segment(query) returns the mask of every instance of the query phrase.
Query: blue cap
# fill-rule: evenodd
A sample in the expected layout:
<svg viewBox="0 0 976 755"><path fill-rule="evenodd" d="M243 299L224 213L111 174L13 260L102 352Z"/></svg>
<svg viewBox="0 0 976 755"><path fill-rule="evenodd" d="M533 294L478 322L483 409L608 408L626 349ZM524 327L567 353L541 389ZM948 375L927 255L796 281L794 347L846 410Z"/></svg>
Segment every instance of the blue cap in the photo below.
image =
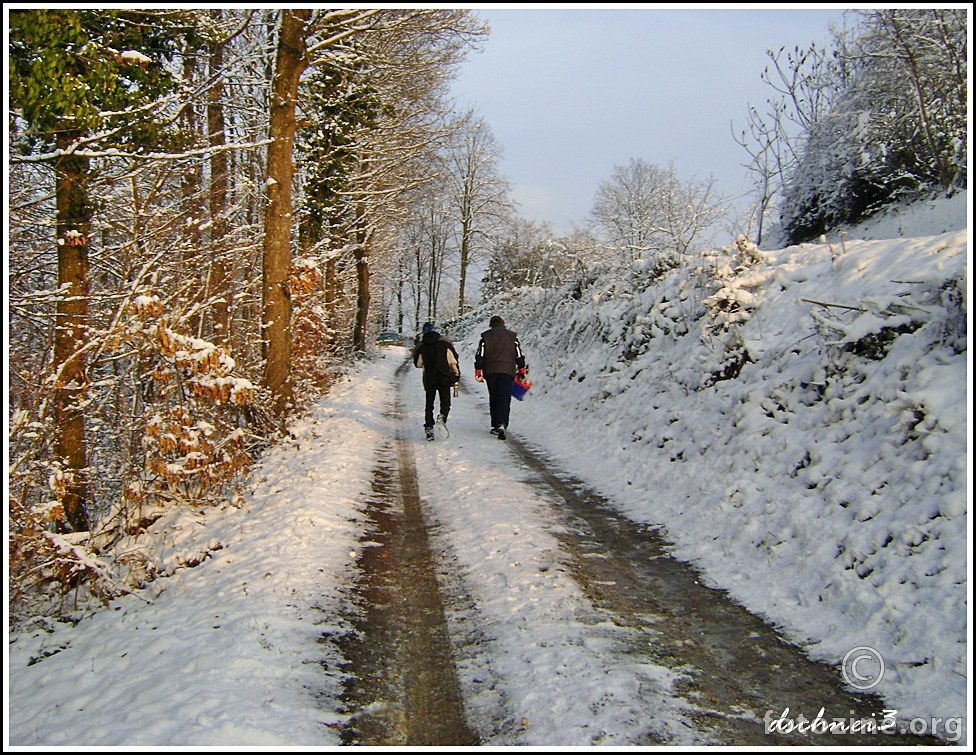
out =
<svg viewBox="0 0 976 755"><path fill-rule="evenodd" d="M422 329L423 333L427 333L432 332L435 330L433 323L429 322L424 322Z"/></svg>

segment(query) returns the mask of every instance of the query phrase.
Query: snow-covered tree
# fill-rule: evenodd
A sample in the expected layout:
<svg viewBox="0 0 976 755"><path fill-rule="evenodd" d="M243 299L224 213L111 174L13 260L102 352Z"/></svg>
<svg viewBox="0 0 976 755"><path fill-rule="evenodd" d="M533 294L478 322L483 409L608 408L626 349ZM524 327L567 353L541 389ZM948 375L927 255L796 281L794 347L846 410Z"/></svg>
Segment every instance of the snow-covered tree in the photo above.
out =
<svg viewBox="0 0 976 755"><path fill-rule="evenodd" d="M92 347L88 344L91 248L95 205L91 192L93 156L133 153L164 144L169 131L166 98L177 82L167 64L193 32L194 17L186 11L79 11L40 9L12 9L10 13L10 99L15 115L25 128L16 148L50 167L55 200L54 236L50 241L56 250L58 269L52 352L53 412L56 457L64 464L60 504L50 515L61 529L87 531L91 499L84 406L90 381L88 362Z"/></svg>
<svg viewBox="0 0 976 755"><path fill-rule="evenodd" d="M310 18L309 64L323 70L321 77L310 79L309 95L301 104L312 130L305 157L319 163L305 176L310 201L305 209L316 217L306 226L305 244L322 244L348 258L347 269L354 271L355 311L349 340L352 353L365 353L371 316L371 265L375 259L397 252L396 226L403 222L412 192L437 176L435 155L450 130L445 87L465 53L485 32L467 11L427 9L377 9L362 12L355 23L323 13ZM337 149L324 153L323 146Z"/></svg>
<svg viewBox="0 0 976 755"><path fill-rule="evenodd" d="M470 110L461 119L446 150L445 160L447 177L450 183L450 210L455 220L458 243L458 290L457 315L463 315L468 308L466 301L468 272L475 257L485 249L492 233L511 213L511 205L508 199L509 184L498 172L498 162L501 156L500 148L489 126Z"/></svg>
<svg viewBox="0 0 976 755"><path fill-rule="evenodd" d="M713 195L713 180L703 182L698 180L680 181L672 167L664 169L633 157L626 166L616 166L610 178L602 182L597 191L591 215L593 223L622 264L632 267L639 264L650 263L661 273L675 266L724 214L719 199Z"/></svg>
<svg viewBox="0 0 976 755"><path fill-rule="evenodd" d="M489 298L500 293L523 286L549 288L561 286L578 278L581 268L581 251L585 246L580 235L572 239L561 239L556 237L550 224L518 218L510 224L507 231L494 239L494 246L482 281L483 297Z"/></svg>
<svg viewBox="0 0 976 755"><path fill-rule="evenodd" d="M861 22L848 38L837 36L835 53L826 68L834 74L829 109L804 122L800 152L787 169L780 219L790 243L814 238L839 224L863 219L891 202L906 199L932 189L948 192L967 185L966 164L968 151L967 38L967 12L963 9L925 9L854 11ZM809 81L818 70L800 72L798 61L794 71L800 79Z"/></svg>

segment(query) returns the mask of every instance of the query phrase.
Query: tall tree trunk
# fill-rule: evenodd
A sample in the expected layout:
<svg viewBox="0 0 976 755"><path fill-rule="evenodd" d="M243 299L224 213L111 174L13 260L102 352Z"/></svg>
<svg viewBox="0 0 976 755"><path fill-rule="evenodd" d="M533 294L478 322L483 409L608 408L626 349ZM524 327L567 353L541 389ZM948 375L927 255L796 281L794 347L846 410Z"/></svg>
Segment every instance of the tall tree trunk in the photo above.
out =
<svg viewBox="0 0 976 755"><path fill-rule="evenodd" d="M405 314L404 311L404 296L405 278L404 259L402 255L398 255L397 266L397 276L395 293L396 309L396 330L403 335L404 331Z"/></svg>
<svg viewBox="0 0 976 755"><path fill-rule="evenodd" d="M327 316L327 323L330 329L335 329L337 318L337 304L339 297L339 287L337 269L337 261L335 257L329 257L326 261L326 270L324 278L325 305Z"/></svg>
<svg viewBox="0 0 976 755"><path fill-rule="evenodd" d="M291 304L289 288L289 277L291 265L292 185L294 169L293 152L296 130L296 109L299 80L308 63L306 55L306 25L312 10L282 10L281 25L275 62L270 109L268 160L268 203L265 215L265 233L263 253L262 322L263 337L262 345L265 362L265 385L273 395L273 409L279 417L284 417L293 402L293 388L291 370Z"/></svg>
<svg viewBox="0 0 976 755"><path fill-rule="evenodd" d="M415 273L414 286L414 324L418 330L421 325L421 306L423 283L424 257L423 250L419 239L414 246L414 269Z"/></svg>
<svg viewBox="0 0 976 755"><path fill-rule="evenodd" d="M209 288L216 297L213 314L213 339L215 343L225 343L229 340L230 314L230 289L229 272L225 259L224 239L227 233L227 204L229 177L227 152L221 149L226 143L223 97L223 53L225 44L222 40L212 44L210 52L210 74L213 82L208 92L207 115L208 144L213 148L210 159L211 177L209 204L211 223L211 252L212 258L209 276ZM220 26L222 12L221 8L210 11L214 24Z"/></svg>
<svg viewBox="0 0 976 755"><path fill-rule="evenodd" d="M55 387L55 453L66 465L67 480L63 500L63 519L58 526L73 531L86 531L89 527L90 480L87 465L87 449L82 405L87 387L87 368L84 347L86 341L89 291L88 270L89 235L92 210L88 195L89 162L87 158L62 153L55 163L56 229L58 256L58 280L61 293L56 309L53 356L58 375ZM76 134L62 134L58 141L59 150L67 150L73 143Z"/></svg>
<svg viewBox="0 0 976 755"><path fill-rule="evenodd" d="M469 265L471 251L472 226L472 222L469 215L465 213L462 224L459 266L459 279L458 308L457 312L458 316L462 316L466 313L465 294L467 273Z"/></svg>
<svg viewBox="0 0 976 755"><path fill-rule="evenodd" d="M366 350L366 337L371 296L370 289L370 275L369 260L370 234L363 226L365 219L365 214L361 204L357 209L357 241L355 254L357 286L357 293L353 349L354 353L364 354Z"/></svg>
<svg viewBox="0 0 976 755"><path fill-rule="evenodd" d="M195 304L201 303L205 295L205 283L201 270L200 252L201 244L200 224L203 218L201 192L203 182L201 166L195 161L191 161L184 170L182 177L182 194L187 207L186 212L194 219L192 226L188 230L188 239L187 250L183 257L185 264L180 266L180 273L193 277L193 285L189 294ZM188 134L196 136L201 133L196 110L192 102L187 104L182 111L182 126ZM188 54L184 57L183 70L183 79L190 87L197 80L197 57ZM199 337L203 337L203 316L199 309L194 308L194 313L188 318L187 325L190 331Z"/></svg>

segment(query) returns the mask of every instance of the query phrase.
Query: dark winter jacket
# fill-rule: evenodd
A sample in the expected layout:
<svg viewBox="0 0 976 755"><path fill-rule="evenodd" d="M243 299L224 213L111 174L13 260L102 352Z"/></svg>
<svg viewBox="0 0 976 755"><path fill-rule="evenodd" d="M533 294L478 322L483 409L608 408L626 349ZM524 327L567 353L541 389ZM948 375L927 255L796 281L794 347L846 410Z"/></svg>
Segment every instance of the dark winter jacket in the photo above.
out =
<svg viewBox="0 0 976 755"><path fill-rule="evenodd" d="M475 356L474 367L485 375L500 373L514 377L518 369L525 368L526 362L517 335L502 325L497 325L481 333L480 341Z"/></svg>
<svg viewBox="0 0 976 755"><path fill-rule="evenodd" d="M419 343L412 351L413 362L417 368L423 368L423 383L425 388L439 388L453 386L459 382L460 372L458 355L455 348L451 342L436 331L431 331L423 334Z"/></svg>

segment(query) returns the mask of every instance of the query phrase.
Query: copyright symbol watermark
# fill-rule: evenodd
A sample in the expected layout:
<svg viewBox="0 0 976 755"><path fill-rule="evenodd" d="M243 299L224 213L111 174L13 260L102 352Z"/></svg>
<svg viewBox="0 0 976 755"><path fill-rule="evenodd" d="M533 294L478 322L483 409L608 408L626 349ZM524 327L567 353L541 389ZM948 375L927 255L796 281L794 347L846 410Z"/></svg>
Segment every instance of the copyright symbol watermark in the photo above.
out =
<svg viewBox="0 0 976 755"><path fill-rule="evenodd" d="M850 686L858 690L869 690L879 684L884 674L884 660L878 651L868 646L859 646L847 652L842 661L841 672L845 682Z"/></svg>

